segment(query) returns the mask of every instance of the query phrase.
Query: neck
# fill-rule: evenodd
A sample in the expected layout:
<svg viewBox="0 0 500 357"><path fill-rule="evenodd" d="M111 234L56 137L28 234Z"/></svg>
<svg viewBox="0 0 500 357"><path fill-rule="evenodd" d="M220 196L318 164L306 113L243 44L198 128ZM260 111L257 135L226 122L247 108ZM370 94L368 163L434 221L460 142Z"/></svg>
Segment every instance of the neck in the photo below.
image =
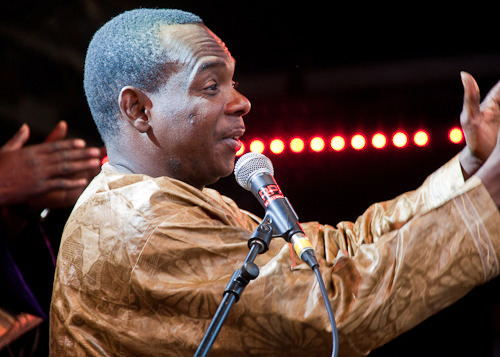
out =
<svg viewBox="0 0 500 357"><path fill-rule="evenodd" d="M148 171L136 164L136 163L132 158L133 156L128 153L127 149L121 148L116 148L113 146L107 146L107 154L110 164L120 172L125 173L140 174L144 174L149 175Z"/></svg>
<svg viewBox="0 0 500 357"><path fill-rule="evenodd" d="M141 174L153 177L159 177L164 176L185 182L199 190L203 190L204 185L198 185L188 180L158 169L157 165L153 165L156 167L147 167L148 160L137 158L137 155L130 155L126 149L109 148L107 149L109 162L115 169L122 173L135 174Z"/></svg>

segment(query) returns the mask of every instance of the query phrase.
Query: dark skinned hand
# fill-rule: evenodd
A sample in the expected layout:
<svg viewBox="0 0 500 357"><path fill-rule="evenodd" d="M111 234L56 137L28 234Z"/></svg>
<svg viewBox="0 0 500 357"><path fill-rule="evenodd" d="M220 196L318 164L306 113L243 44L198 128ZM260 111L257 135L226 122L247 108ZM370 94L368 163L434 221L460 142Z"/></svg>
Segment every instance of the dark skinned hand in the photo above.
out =
<svg viewBox="0 0 500 357"><path fill-rule="evenodd" d="M25 124L20 129L5 145L0 148L0 206L26 203L35 208L50 208L67 207L73 205L91 178L97 174L100 168L100 160L103 155L103 150L96 148L87 148L85 142L80 139L65 139L67 132L67 124L62 120L55 127L43 143L24 147L30 135L29 127Z"/></svg>

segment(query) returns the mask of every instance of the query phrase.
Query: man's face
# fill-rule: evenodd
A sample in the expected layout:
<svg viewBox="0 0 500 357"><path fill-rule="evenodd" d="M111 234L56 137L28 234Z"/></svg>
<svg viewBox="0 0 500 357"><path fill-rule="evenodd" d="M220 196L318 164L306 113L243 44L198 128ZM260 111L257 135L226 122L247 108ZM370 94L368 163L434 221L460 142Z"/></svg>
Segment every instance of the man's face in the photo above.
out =
<svg viewBox="0 0 500 357"><path fill-rule="evenodd" d="M233 78L235 63L222 42L203 25L178 25L164 27L163 32L163 45L171 48L175 46L179 57L173 73L162 88L151 96L153 104L151 111L152 134L156 140L156 154L157 164L165 168L164 175L178 179L200 188L230 174L233 170L235 154L241 145L239 139L246 129L242 118L250 109L250 102L234 88Z"/></svg>

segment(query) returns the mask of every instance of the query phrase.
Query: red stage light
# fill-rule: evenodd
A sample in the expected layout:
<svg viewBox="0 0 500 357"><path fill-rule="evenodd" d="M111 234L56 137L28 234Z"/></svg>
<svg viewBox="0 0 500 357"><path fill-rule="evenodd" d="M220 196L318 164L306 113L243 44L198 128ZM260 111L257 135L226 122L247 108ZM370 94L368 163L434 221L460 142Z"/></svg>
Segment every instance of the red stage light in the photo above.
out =
<svg viewBox="0 0 500 357"><path fill-rule="evenodd" d="M250 151L252 152L261 153L264 151L265 147L264 143L260 140L253 140L250 145Z"/></svg>
<svg viewBox="0 0 500 357"><path fill-rule="evenodd" d="M386 136L383 132L377 132L369 139L362 134L358 133L351 137L350 142L348 143L346 138L341 135L333 135L328 143L320 136L313 137L307 142L299 136L292 138L287 145L288 138L275 138L269 142L261 139L255 139L250 142L242 143L241 148L237 151L236 156L240 156L249 151L254 152L262 153L267 150L277 155L286 153L287 149L294 153L304 153L308 144L310 151L319 153L325 151L326 145L330 145L331 149L337 152L344 150L348 144L356 151L366 148L367 144L371 144L374 148L379 149L387 148L390 139L394 147L399 148L409 147L411 139L416 147L424 147L430 144L430 133L425 130L418 130L410 137L402 129L390 137ZM448 137L451 143L459 144L464 141L464 133L458 126L451 129L448 133Z"/></svg>
<svg viewBox="0 0 500 357"><path fill-rule="evenodd" d="M280 154L284 152L285 146L284 142L280 139L275 139L271 141L270 146L270 150L275 154Z"/></svg>
<svg viewBox="0 0 500 357"><path fill-rule="evenodd" d="M303 151L305 147L304 141L300 138L296 137L297 138L293 138L290 142L290 150L295 153L299 153Z"/></svg>
<svg viewBox="0 0 500 357"><path fill-rule="evenodd" d="M323 138L319 137L315 137L311 139L310 144L311 149L316 152L320 152L324 150L325 146L325 143Z"/></svg>
<svg viewBox="0 0 500 357"><path fill-rule="evenodd" d="M454 128L452 128L449 132L449 139L452 143L457 144L461 143L463 140L464 139L462 130L460 128L456 127Z"/></svg>
<svg viewBox="0 0 500 357"><path fill-rule="evenodd" d="M398 132L393 135L392 141L395 147L402 148L406 146L408 142L408 139L406 134L402 132Z"/></svg>
<svg viewBox="0 0 500 357"><path fill-rule="evenodd" d="M379 149L381 149L385 147L387 142L386 136L381 133L377 133L375 134L374 134L371 141L374 148Z"/></svg>
<svg viewBox="0 0 500 357"><path fill-rule="evenodd" d="M426 146L429 142L429 136L426 131L420 130L415 133L413 138L415 145L419 146L420 147Z"/></svg>
<svg viewBox="0 0 500 357"><path fill-rule="evenodd" d="M353 136L351 140L351 146L356 150L360 150L364 148L366 144L366 140L363 135L359 134L357 134Z"/></svg>
<svg viewBox="0 0 500 357"><path fill-rule="evenodd" d="M330 144L332 149L336 151L340 151L344 149L345 147L345 139L341 136L337 135L337 136L332 137Z"/></svg>

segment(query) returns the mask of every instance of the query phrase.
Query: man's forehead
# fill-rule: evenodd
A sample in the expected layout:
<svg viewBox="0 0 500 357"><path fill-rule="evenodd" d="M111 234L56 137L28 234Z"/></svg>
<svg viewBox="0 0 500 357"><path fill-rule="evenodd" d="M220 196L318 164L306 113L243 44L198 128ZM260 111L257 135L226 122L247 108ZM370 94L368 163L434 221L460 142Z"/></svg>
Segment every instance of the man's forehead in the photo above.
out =
<svg viewBox="0 0 500 357"><path fill-rule="evenodd" d="M170 59L182 64L191 64L193 67L195 62L208 62L201 65L202 69L214 65L212 62L221 62L225 61L229 63L234 61L224 43L214 34L202 24L183 24L181 25L173 25L163 26L160 31L161 43L167 49Z"/></svg>

